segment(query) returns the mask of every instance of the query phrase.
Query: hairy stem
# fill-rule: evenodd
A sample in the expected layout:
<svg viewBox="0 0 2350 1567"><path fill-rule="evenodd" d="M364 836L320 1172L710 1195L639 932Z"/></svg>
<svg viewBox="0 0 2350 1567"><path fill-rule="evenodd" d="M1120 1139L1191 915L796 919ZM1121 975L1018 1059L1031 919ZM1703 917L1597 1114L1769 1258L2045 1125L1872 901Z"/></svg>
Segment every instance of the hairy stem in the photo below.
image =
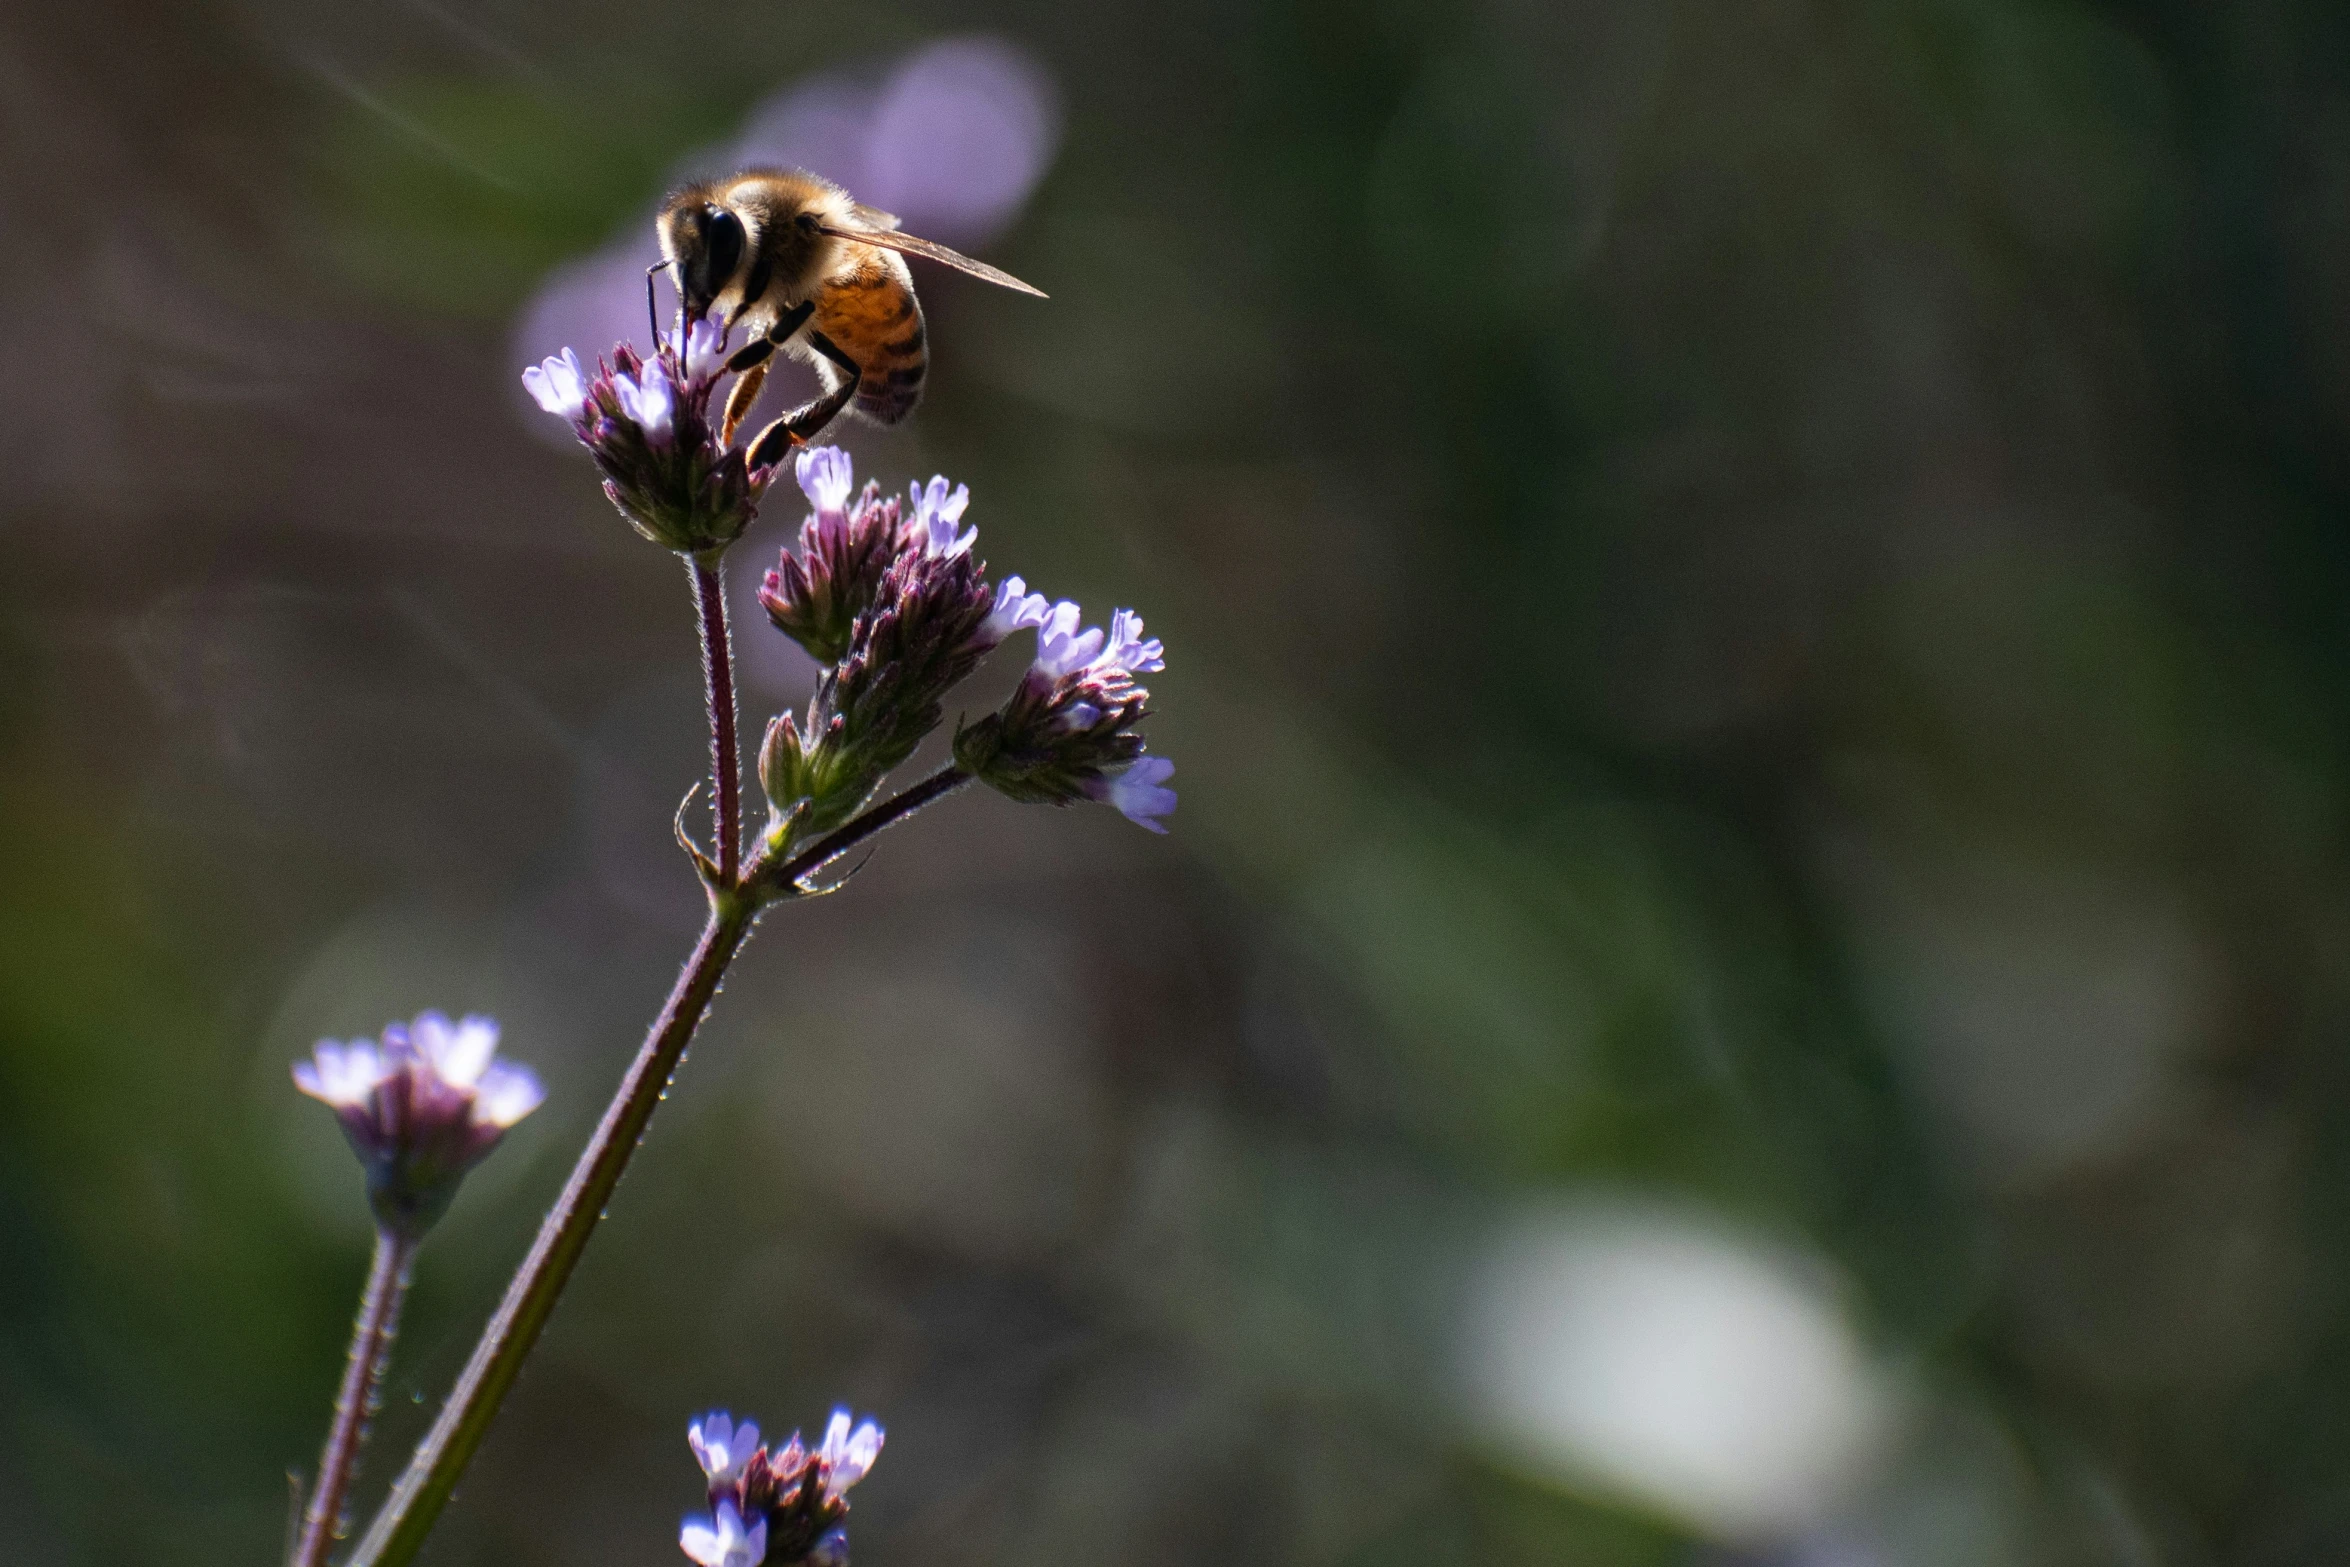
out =
<svg viewBox="0 0 2350 1567"><path fill-rule="evenodd" d="M344 1501L368 1432L378 1386L384 1372L408 1280L417 1240L379 1227L369 1274L362 1294L349 1353L315 1487L291 1561L291 1567L322 1567L340 1531Z"/></svg>
<svg viewBox="0 0 2350 1567"><path fill-rule="evenodd" d="M772 868L754 866L749 879L784 892L866 840L929 805L972 783L972 776L951 763L835 830L814 844Z"/></svg>
<svg viewBox="0 0 2350 1567"><path fill-rule="evenodd" d="M437 1418L351 1559L350 1567L393 1567L411 1560L436 1520L533 1347L639 1143L673 1073L754 918L748 899L716 899L709 921L646 1039Z"/></svg>
<svg viewBox="0 0 2350 1567"><path fill-rule="evenodd" d="M707 557L695 556L688 561L698 608L711 740L713 792L717 857L722 886L734 887L740 868L741 820L741 780L731 646L723 572L723 556L715 553Z"/></svg>
<svg viewBox="0 0 2350 1567"><path fill-rule="evenodd" d="M727 968L757 916L758 900L743 890L714 896L709 922L648 1036L439 1415L349 1562L348 1567L402 1567L414 1558L512 1386L627 1166ZM969 776L950 765L865 813L777 867L769 888L785 889L881 831L971 782Z"/></svg>

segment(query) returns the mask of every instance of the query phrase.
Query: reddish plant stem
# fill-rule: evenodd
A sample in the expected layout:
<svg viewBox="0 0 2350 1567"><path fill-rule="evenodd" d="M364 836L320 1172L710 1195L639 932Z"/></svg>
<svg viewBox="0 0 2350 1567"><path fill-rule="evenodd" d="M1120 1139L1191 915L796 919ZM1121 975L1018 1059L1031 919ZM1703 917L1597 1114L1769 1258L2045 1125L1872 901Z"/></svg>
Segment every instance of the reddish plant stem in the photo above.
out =
<svg viewBox="0 0 2350 1567"><path fill-rule="evenodd" d="M691 557L689 565L698 608L710 730L716 846L721 885L732 889L740 872L742 806L737 713L722 554Z"/></svg>
<svg viewBox="0 0 2350 1567"><path fill-rule="evenodd" d="M397 1567L412 1560L446 1503L535 1343L637 1147L695 1031L759 911L760 901L746 886L714 894L709 922L634 1061L439 1415L349 1562L348 1567ZM779 893L873 835L971 782L968 776L950 765L862 815L785 862L771 879L755 864L746 878Z"/></svg>
<svg viewBox="0 0 2350 1567"><path fill-rule="evenodd" d="M343 1505L369 1430L377 1386L384 1372L406 1287L417 1240L378 1228L368 1280L362 1294L346 1366L317 1479L290 1567L322 1567L341 1529Z"/></svg>

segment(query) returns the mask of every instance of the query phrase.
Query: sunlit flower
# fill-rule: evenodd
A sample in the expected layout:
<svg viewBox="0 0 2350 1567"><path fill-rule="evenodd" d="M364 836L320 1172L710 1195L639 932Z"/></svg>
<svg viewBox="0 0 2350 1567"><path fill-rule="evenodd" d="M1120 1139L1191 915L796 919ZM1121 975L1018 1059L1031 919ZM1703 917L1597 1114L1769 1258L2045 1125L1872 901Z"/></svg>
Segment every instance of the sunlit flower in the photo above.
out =
<svg viewBox="0 0 2350 1567"><path fill-rule="evenodd" d="M1043 610L1027 609L1038 635L1035 659L1004 707L958 731L953 749L959 767L1018 801L1059 804L1087 798L1111 804L1138 824L1163 833L1159 819L1173 809L1174 792L1161 786L1172 767L1162 760L1147 768L1129 768L1142 756L1145 741L1136 728L1148 714L1149 694L1134 676L1164 668L1163 644L1143 636L1143 620L1129 609L1116 612L1108 629L1084 627L1079 605L1065 599Z"/></svg>
<svg viewBox="0 0 2350 1567"><path fill-rule="evenodd" d="M748 1420L736 1425L725 1411L716 1411L689 1425L688 1443L712 1484L730 1483L741 1471L746 1461L759 1447L759 1426Z"/></svg>
<svg viewBox="0 0 2350 1567"><path fill-rule="evenodd" d="M910 533L931 555L955 555L968 550L976 540L976 528L957 534L956 528L970 501L968 486L957 484L950 493L946 478L934 475L927 486L909 486Z"/></svg>
<svg viewBox="0 0 2350 1567"><path fill-rule="evenodd" d="M1172 813L1177 803L1177 792L1163 785L1174 769L1172 761L1160 756L1143 756L1119 773L1090 778L1079 787L1088 798L1111 805L1136 824L1161 835L1168 830L1160 819Z"/></svg>
<svg viewBox="0 0 2350 1567"><path fill-rule="evenodd" d="M1132 610L1120 609L1114 613L1098 663L1103 666L1134 674L1157 672L1164 669L1163 644L1157 639L1143 640L1144 621Z"/></svg>
<svg viewBox="0 0 2350 1567"><path fill-rule="evenodd" d="M567 347L559 357L550 357L523 372L523 381L534 400L546 411L576 423L586 408L588 379L575 353Z"/></svg>
<svg viewBox="0 0 2350 1567"><path fill-rule="evenodd" d="M819 521L837 527L844 519L854 484L852 459L846 451L835 445L802 450L795 460L795 477Z"/></svg>
<svg viewBox="0 0 2350 1567"><path fill-rule="evenodd" d="M677 399L671 382L660 361L656 360L645 363L635 380L623 374L613 378L612 389L623 414L637 425L646 440L657 447L668 444L673 433L673 422Z"/></svg>
<svg viewBox="0 0 2350 1567"><path fill-rule="evenodd" d="M1042 626L1050 608L1049 601L1041 594L1029 593L1021 576L1007 577L998 587L990 613L983 625L983 632L994 642L1000 642L1018 629Z"/></svg>
<svg viewBox="0 0 2350 1567"><path fill-rule="evenodd" d="M760 1567L766 1556L768 1527L765 1518L758 1519L746 1529L740 1511L733 1501L721 1501L710 1516L689 1516L682 1525L679 1542L684 1553L701 1567Z"/></svg>
<svg viewBox="0 0 2350 1567"><path fill-rule="evenodd" d="M712 380L723 367L727 356L728 328L709 316L686 324L681 335L676 329L664 335L664 341L682 370L684 379L688 384Z"/></svg>
<svg viewBox="0 0 2350 1567"><path fill-rule="evenodd" d="M848 1409L835 1409L821 1445L809 1450L796 1430L782 1447L772 1450L756 1444L757 1426L715 1413L693 1423L688 1438L706 1474L709 1514L688 1518L680 1543L695 1562L733 1567L765 1561L783 1567L812 1562L840 1567L847 1561L848 1541L841 1524L850 1510L843 1494L870 1471L884 1442L882 1428L872 1420L855 1423Z"/></svg>
<svg viewBox="0 0 2350 1567"><path fill-rule="evenodd" d="M462 1176L490 1152L506 1131L543 1102L543 1088L529 1068L495 1059L498 1026L488 1017L469 1016L454 1024L438 1012L426 1012L407 1025L389 1024L378 1042L319 1042L310 1061L294 1063L292 1073L298 1089L331 1107L367 1173L371 1202L380 1223L409 1235L421 1235L444 1210Z"/></svg>
<svg viewBox="0 0 2350 1567"><path fill-rule="evenodd" d="M825 1494L828 1499L836 1500L870 1471L878 1457L884 1441L884 1429L870 1417L852 1428L852 1412L841 1406L833 1411L823 1443L816 1454L826 1467Z"/></svg>
<svg viewBox="0 0 2350 1567"><path fill-rule="evenodd" d="M650 359L621 343L591 376L571 350L523 371L523 383L540 406L567 419L603 475L605 494L643 536L674 551L698 555L725 547L747 528L775 468L749 469L743 449L721 445L710 417L710 400L725 363L726 331L705 320L683 330L660 333Z"/></svg>

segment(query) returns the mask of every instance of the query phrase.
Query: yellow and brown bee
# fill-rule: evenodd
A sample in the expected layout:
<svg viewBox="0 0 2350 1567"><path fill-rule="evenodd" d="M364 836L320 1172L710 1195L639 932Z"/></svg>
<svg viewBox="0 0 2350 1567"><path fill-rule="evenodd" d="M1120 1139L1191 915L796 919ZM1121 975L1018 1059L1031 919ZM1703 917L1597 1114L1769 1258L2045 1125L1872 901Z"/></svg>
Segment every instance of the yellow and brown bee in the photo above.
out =
<svg viewBox="0 0 2350 1567"><path fill-rule="evenodd" d="M998 285L1043 297L1039 289L936 243L899 232L892 215L858 203L840 186L802 170L755 170L686 186L667 199L656 223L664 260L652 270L671 269L688 321L710 316L753 334L727 363L740 376L726 403L721 438L729 442L758 395L773 353L779 349L816 367L825 393L778 419L755 439L747 455L752 466L777 460L789 446L806 444L849 407L883 425L901 422L919 402L928 365L927 329L904 255L934 259Z"/></svg>

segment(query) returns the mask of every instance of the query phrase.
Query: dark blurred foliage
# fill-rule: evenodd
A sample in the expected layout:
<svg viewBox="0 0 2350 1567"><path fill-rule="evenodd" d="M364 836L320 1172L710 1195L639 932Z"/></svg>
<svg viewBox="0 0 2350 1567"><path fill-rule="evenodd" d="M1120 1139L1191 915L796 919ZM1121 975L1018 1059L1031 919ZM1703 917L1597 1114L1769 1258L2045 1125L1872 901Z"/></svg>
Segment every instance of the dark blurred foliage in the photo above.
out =
<svg viewBox="0 0 2350 1567"><path fill-rule="evenodd" d="M913 425L850 437L867 472L967 478L990 559L1091 607L1138 603L1171 650L1155 734L1184 800L1164 842L1113 817L964 797L898 833L844 896L772 917L751 947L430 1561L673 1562L689 1414L724 1404L781 1428L850 1399L892 1430L854 1519L860 1562L2329 1562L2350 1552L2350 925L2343 846L2350 712L2350 9L2010 0L936 6L78 3L0 15L0 310L12 348L0 416L0 1560L257 1562L279 1548L287 1469L312 1463L366 1245L356 1171L285 1068L312 1041L432 1007L494 1010L553 1097L479 1176L426 1251L364 1497L418 1433L689 942L698 896L667 821L703 754L682 574L608 513L578 456L530 438L507 327L546 269L633 223L677 159L802 73L985 27L1035 53L1065 94L1063 154L995 259L1053 292L1048 306L925 272L937 371ZM1805 1261L1898 1394L1875 1439L1763 1521L1529 1454L1458 1388L1482 1247L1508 1215L1584 1200L1665 1204ZM783 500L734 562L739 584L797 513Z"/></svg>

